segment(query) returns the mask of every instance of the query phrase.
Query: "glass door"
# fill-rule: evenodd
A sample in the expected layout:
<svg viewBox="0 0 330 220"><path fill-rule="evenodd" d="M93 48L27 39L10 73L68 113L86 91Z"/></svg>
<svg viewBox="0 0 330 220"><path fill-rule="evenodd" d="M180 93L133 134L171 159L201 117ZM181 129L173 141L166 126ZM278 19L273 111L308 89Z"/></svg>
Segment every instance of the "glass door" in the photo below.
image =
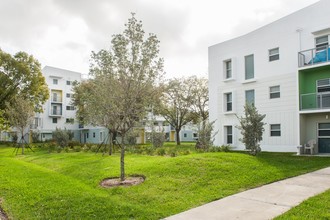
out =
<svg viewBox="0 0 330 220"><path fill-rule="evenodd" d="M330 153L330 123L319 123L318 126L318 149L319 153Z"/></svg>

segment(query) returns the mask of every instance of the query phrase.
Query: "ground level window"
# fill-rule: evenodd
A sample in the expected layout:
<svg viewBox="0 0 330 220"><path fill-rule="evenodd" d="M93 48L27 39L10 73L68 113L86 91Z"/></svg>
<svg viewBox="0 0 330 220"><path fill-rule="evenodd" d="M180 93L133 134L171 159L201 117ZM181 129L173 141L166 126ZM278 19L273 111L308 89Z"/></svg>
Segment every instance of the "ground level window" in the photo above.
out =
<svg viewBox="0 0 330 220"><path fill-rule="evenodd" d="M232 144L233 142L233 137L232 126L225 126L225 130L226 144Z"/></svg>
<svg viewBox="0 0 330 220"><path fill-rule="evenodd" d="M53 118L52 121L55 125L57 122L57 118Z"/></svg>
<svg viewBox="0 0 330 220"><path fill-rule="evenodd" d="M281 125L279 124L271 124L270 127L270 136L281 136Z"/></svg>

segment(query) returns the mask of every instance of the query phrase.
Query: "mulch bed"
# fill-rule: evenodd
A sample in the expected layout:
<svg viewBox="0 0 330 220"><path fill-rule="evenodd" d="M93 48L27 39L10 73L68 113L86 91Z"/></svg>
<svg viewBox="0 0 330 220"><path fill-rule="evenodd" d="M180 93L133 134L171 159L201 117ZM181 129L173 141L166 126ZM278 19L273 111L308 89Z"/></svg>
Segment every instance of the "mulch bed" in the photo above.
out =
<svg viewBox="0 0 330 220"><path fill-rule="evenodd" d="M0 207L0 220L8 220L8 217L7 216L1 207L1 206ZM2 201L0 198L0 205L1 205Z"/></svg>
<svg viewBox="0 0 330 220"><path fill-rule="evenodd" d="M137 185L143 183L145 180L145 176L139 175L135 175L137 176L131 176L124 179L126 180L122 181L121 182L120 178L116 177L103 179L100 183L100 187L101 186L105 188L115 187L122 186L127 186L125 187Z"/></svg>

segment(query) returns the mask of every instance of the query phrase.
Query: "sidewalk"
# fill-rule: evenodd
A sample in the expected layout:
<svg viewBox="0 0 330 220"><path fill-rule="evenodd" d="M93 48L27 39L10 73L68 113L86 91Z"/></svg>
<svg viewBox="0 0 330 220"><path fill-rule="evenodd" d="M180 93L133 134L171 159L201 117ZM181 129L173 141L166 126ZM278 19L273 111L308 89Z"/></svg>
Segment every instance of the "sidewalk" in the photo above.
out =
<svg viewBox="0 0 330 220"><path fill-rule="evenodd" d="M309 198L330 189L330 167L314 172L276 182L253 189L230 196L224 198L187 211L165 218L165 220L216 220L246 219L261 220L271 219L285 212Z"/></svg>

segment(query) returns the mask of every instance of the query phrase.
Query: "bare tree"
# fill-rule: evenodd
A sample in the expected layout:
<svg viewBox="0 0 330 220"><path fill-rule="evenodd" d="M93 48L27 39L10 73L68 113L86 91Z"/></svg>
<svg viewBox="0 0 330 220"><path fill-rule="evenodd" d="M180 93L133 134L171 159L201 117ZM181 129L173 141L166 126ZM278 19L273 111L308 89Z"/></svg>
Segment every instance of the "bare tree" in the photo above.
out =
<svg viewBox="0 0 330 220"><path fill-rule="evenodd" d="M19 96L15 98L14 102L13 103L12 101L10 105L7 101L6 106L6 112L5 112L8 118L8 120L11 125L11 126L16 127L19 131L21 136L21 140L22 154L24 154L25 143L24 137L24 133L27 128L30 124L34 116L34 109L31 105L29 101Z"/></svg>

